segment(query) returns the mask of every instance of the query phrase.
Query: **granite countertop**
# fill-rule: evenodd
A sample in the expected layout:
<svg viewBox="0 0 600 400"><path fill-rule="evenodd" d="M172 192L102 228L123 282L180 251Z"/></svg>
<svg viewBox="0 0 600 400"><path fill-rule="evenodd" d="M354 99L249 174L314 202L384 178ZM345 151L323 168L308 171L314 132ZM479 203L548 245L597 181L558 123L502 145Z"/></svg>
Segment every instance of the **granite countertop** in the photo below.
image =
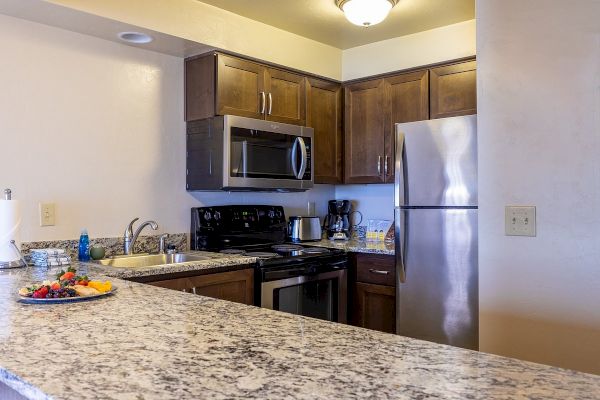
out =
<svg viewBox="0 0 600 400"><path fill-rule="evenodd" d="M10 386L29 399L191 399L195 398L230 399L333 399L373 398L422 399L597 399L600 392L600 376L592 375L500 357L378 332L224 301L117 279L112 282L118 289L115 294L98 300L58 305L26 305L16 301L18 287L50 277L55 270L26 268L19 270L0 270L0 383ZM104 280L102 267L87 264L77 266L79 271Z"/></svg>
<svg viewBox="0 0 600 400"><path fill-rule="evenodd" d="M211 252L197 251L192 251L185 254L204 256L205 260L162 265L158 266L129 268L119 268L107 266L102 266L103 272L107 276L125 279L133 279L147 277L196 271L204 273L209 273L218 272L221 270L227 270L236 269L233 267L246 268L252 268L257 261L257 257L248 257L236 255L230 255Z"/></svg>
<svg viewBox="0 0 600 400"><path fill-rule="evenodd" d="M324 239L317 242L305 242L306 245L321 247L340 249L350 252L375 254L394 255L395 253L393 242L370 242L363 239L351 239L346 241L342 240L332 240Z"/></svg>

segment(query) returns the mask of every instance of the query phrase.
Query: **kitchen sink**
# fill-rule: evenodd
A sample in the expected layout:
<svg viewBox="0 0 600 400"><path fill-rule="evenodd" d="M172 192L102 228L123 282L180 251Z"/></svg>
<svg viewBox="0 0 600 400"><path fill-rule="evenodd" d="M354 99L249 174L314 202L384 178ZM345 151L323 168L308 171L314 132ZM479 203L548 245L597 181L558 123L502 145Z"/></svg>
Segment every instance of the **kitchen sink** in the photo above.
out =
<svg viewBox="0 0 600 400"><path fill-rule="evenodd" d="M176 253L178 254L147 254L139 255L117 256L105 259L94 261L104 266L108 266L118 268L140 268L158 266L168 264L183 263L187 262L202 261L212 259L209 257L196 254Z"/></svg>

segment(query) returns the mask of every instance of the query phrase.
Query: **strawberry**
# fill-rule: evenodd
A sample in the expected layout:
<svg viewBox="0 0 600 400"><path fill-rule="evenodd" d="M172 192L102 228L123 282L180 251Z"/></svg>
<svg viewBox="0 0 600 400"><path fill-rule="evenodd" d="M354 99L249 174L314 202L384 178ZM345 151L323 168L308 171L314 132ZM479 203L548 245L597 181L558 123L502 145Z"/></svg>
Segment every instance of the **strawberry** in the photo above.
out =
<svg viewBox="0 0 600 400"><path fill-rule="evenodd" d="M49 291L48 286L43 286L41 287L33 293L33 297L36 298L45 298Z"/></svg>
<svg viewBox="0 0 600 400"><path fill-rule="evenodd" d="M61 281L68 280L72 279L75 275L75 273L70 271L62 275L60 278Z"/></svg>

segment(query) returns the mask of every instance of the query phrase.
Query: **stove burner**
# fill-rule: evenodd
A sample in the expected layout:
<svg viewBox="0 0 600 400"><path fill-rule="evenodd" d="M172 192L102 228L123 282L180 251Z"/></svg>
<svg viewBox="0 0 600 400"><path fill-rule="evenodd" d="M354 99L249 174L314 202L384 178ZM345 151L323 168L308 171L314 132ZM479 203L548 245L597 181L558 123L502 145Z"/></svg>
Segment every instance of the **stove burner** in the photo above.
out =
<svg viewBox="0 0 600 400"><path fill-rule="evenodd" d="M219 252L223 254L238 255L243 255L247 252L241 249L224 249L226 250L222 250Z"/></svg>
<svg viewBox="0 0 600 400"><path fill-rule="evenodd" d="M245 256L251 257L266 258L275 258L280 257L280 255L276 253L268 252L249 252L245 253Z"/></svg>
<svg viewBox="0 0 600 400"><path fill-rule="evenodd" d="M304 248L302 251L303 254L323 254L331 252L328 249L324 248L310 247L312 248Z"/></svg>
<svg viewBox="0 0 600 400"><path fill-rule="evenodd" d="M297 245L286 244L282 244L280 245L274 245L271 247L274 251L281 252L290 252L302 250L304 249L303 246Z"/></svg>

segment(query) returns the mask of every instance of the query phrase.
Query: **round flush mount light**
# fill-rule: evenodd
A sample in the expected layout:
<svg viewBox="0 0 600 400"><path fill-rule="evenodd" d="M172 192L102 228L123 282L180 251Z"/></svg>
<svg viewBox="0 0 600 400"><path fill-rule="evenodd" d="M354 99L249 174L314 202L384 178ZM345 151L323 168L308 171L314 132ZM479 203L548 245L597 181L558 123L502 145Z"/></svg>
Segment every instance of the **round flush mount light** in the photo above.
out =
<svg viewBox="0 0 600 400"><path fill-rule="evenodd" d="M355 25L367 27L380 23L387 17L391 9L397 4L399 0L336 0L336 5L342 10L349 21Z"/></svg>
<svg viewBox="0 0 600 400"><path fill-rule="evenodd" d="M146 34L138 32L120 32L118 35L119 39L129 43L140 44L144 44L149 43L153 41L152 37Z"/></svg>

